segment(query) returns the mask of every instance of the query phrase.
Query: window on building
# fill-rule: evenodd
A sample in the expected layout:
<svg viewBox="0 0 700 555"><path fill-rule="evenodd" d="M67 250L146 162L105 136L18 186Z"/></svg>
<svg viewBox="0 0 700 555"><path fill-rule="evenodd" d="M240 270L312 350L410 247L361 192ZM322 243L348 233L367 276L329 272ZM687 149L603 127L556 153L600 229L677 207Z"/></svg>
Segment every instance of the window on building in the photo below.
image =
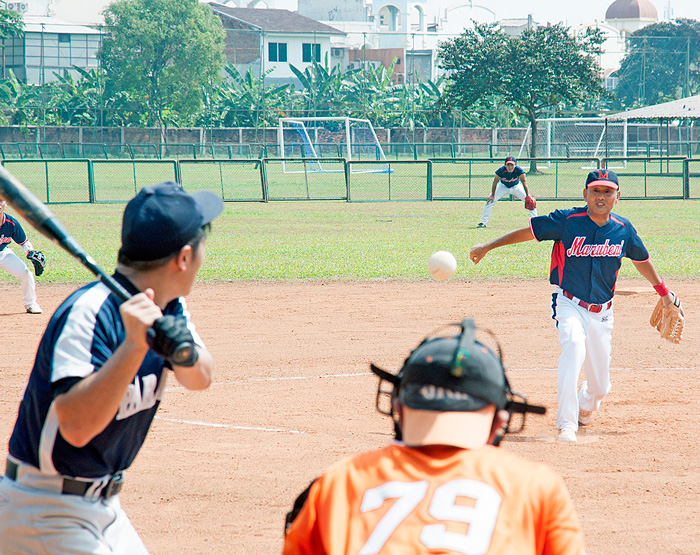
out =
<svg viewBox="0 0 700 555"><path fill-rule="evenodd" d="M320 61L321 57L321 48L320 44L304 43L302 45L302 61L306 63L310 63L313 61Z"/></svg>
<svg viewBox="0 0 700 555"><path fill-rule="evenodd" d="M281 43L270 42L268 45L268 58L270 62L287 62L287 43Z"/></svg>
<svg viewBox="0 0 700 555"><path fill-rule="evenodd" d="M58 42L61 43L70 43L71 41L71 35L66 33L59 33L58 36Z"/></svg>

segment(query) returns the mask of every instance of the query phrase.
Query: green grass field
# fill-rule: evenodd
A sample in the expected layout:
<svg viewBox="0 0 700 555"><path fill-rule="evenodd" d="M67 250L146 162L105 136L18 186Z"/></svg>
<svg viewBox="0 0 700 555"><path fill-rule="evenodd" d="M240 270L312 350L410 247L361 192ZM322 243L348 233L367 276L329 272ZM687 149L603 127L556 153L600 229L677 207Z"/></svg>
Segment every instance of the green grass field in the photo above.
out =
<svg viewBox="0 0 700 555"><path fill-rule="evenodd" d="M208 243L208 258L199 275L201 280L359 280L382 279L416 280L429 279L426 265L431 252L448 249L457 257L458 267L453 280L465 281L478 280L547 279L552 243L539 244L533 241L493 251L476 267L467 259L470 247L527 224L527 213L520 202L502 200L495 206L488 229L475 229L484 203L480 201L350 203L339 201L246 203L226 203L224 212L215 222ZM667 200L647 201L626 201L622 199L614 211L630 219L644 240L661 275L666 278L693 279L700 274L700 243L697 232L700 219L700 202ZM120 226L124 203L51 205L51 209L82 246L109 272L114 268L120 240ZM49 265L39 282L83 283L92 279L91 275L57 246L23 222L33 244L48 255ZM581 205L582 201L538 202L538 213L545 214L555 209ZM620 276L638 276L631 262L625 261ZM0 280L9 281L15 278L0 272Z"/></svg>

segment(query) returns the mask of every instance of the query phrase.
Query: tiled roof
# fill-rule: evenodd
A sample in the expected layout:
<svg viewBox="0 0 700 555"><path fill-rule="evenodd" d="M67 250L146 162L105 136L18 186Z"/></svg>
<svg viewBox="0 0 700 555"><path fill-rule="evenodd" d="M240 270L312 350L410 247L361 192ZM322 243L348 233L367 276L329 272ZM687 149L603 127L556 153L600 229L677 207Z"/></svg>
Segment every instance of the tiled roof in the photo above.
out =
<svg viewBox="0 0 700 555"><path fill-rule="evenodd" d="M291 33L302 33L307 34L312 33L340 35L345 35L345 33L337 29L288 10L240 8L224 6L216 3L209 3L215 13L219 13L235 19L264 31Z"/></svg>

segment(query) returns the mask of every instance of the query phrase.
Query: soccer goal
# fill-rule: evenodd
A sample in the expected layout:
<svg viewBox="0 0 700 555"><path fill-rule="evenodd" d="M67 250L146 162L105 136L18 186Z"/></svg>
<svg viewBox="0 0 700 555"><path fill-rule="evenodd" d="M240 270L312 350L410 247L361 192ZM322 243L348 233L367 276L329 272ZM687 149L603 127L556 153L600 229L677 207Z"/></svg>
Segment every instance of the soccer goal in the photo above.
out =
<svg viewBox="0 0 700 555"><path fill-rule="evenodd" d="M369 169L351 165L351 172L356 173L389 173L391 170L370 120L345 117L307 117L295 118L285 117L279 119L278 140L284 173L299 173L307 171L326 173L341 173L345 170L337 169L337 164L324 163L324 158L344 158L348 161L374 161L387 162L383 164L372 164ZM305 169L298 169L298 163L289 163L283 160L290 158L305 158Z"/></svg>
<svg viewBox="0 0 700 555"><path fill-rule="evenodd" d="M625 158L629 155L628 134L628 128L627 121L606 122L604 118L547 118L538 120L537 147L537 156L545 159L561 157L574 158L590 158L590 162L584 169L597 168L597 159L607 156ZM528 126L526 135L521 146L521 152L528 152L528 146L532 140L531 126Z"/></svg>

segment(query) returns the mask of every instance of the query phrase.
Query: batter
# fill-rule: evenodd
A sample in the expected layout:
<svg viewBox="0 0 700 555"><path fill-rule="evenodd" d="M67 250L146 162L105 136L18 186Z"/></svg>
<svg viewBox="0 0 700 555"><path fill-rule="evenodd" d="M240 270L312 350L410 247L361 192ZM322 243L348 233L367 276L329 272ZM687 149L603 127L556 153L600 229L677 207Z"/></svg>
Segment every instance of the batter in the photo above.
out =
<svg viewBox="0 0 700 555"><path fill-rule="evenodd" d="M118 496L126 471L144 443L163 394L169 370L186 389L205 389L211 382L213 360L190 320L184 298L188 294L205 257L205 244L209 222L223 210L223 202L208 190L189 195L173 182L145 188L126 206L122 229L122 245L115 279L133 296L122 304L102 282L93 282L74 292L55 310L42 337L10 440L5 476L0 479L0 552L4 555L57 555L98 554L144 555L148 552L122 508ZM187 339L196 345L196 355L178 365L153 351L146 335L158 319L181 321L188 331Z"/></svg>
<svg viewBox="0 0 700 555"><path fill-rule="evenodd" d="M471 248L470 258L476 264L492 249L533 239L554 241L550 271L550 282L556 287L552 297L551 311L558 330L561 349L558 366L557 398L558 402L557 419L558 441L576 443L578 426L589 424L593 411L599 409L601 402L611 389L610 375L611 343L614 319L613 310L613 296L622 257L630 258L641 275L648 280L667 305L673 303L673 295L658 274L641 239L629 220L611 212L620 197L618 176L611 170L595 170L588 174L583 192L586 207L555 211L546 216L532 218L528 227L513 231L485 244ZM582 365L585 372L585 380L576 391Z"/></svg>

